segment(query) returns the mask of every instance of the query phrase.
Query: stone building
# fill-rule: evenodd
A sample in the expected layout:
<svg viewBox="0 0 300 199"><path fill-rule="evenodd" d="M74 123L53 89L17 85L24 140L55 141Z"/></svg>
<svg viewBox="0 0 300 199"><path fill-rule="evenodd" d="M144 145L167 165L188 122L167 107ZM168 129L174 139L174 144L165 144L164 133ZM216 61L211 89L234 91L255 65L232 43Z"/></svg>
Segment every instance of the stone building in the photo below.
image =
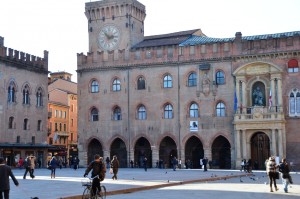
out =
<svg viewBox="0 0 300 199"><path fill-rule="evenodd" d="M270 156L286 157L295 164L300 164L298 159L300 137L297 131L300 113L300 83L299 79L300 41L300 31L261 35L244 36L238 31L233 38L214 38L206 36L200 29L144 37L145 6L135 0L105 0L86 3L85 12L88 21L89 41L89 51L86 56L82 53L77 55L78 91L78 112L79 156L83 165L91 161L94 154L98 153L105 157L118 156L122 167L127 167L132 159L137 166L142 166L142 158L147 157L149 166L171 166L174 156L191 168L200 168L200 159L207 157L214 168L238 168L242 159L251 159L257 168L263 169L265 160Z"/></svg>
<svg viewBox="0 0 300 199"><path fill-rule="evenodd" d="M53 154L57 154L64 162L68 162L69 158L72 157L78 156L77 145L77 83L71 81L72 74L65 72L54 72L50 73L48 89L48 96L49 100L48 107L49 114L48 115L48 143L56 147L49 151Z"/></svg>
<svg viewBox="0 0 300 199"><path fill-rule="evenodd" d="M4 38L0 36L0 138L0 156L5 156L8 165L15 166L20 157L24 158L27 155L35 155L42 167L43 165L44 167L48 149L52 147L47 144L47 106L48 100L47 96L48 90L47 86L48 66L48 52L44 50L44 58L42 58L12 49L4 46Z"/></svg>

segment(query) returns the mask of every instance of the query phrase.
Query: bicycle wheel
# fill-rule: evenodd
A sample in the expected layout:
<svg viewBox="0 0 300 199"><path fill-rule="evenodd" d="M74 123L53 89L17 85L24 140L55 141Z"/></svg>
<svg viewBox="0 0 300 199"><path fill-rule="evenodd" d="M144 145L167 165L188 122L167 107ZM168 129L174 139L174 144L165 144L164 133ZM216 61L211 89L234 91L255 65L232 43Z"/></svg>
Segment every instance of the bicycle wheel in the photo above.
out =
<svg viewBox="0 0 300 199"><path fill-rule="evenodd" d="M106 199L106 187L102 185L100 186L101 188L101 194L100 195L101 199Z"/></svg>
<svg viewBox="0 0 300 199"><path fill-rule="evenodd" d="M91 193L89 188L87 187L86 187L82 195L82 199L90 199L91 197Z"/></svg>

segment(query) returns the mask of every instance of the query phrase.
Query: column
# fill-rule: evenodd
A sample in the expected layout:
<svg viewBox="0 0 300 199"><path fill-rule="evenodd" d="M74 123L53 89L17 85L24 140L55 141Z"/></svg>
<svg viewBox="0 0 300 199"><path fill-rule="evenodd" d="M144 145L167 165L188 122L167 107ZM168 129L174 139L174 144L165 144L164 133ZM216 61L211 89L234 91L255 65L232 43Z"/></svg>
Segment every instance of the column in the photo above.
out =
<svg viewBox="0 0 300 199"><path fill-rule="evenodd" d="M282 80L280 79L278 79L277 83L278 81L278 106L281 107L281 111L282 109Z"/></svg>
<svg viewBox="0 0 300 199"><path fill-rule="evenodd" d="M243 147L242 152L243 156L242 159L247 159L247 149L246 151L247 147L246 149L247 145L246 140L246 131L244 130L242 130L242 149Z"/></svg>
<svg viewBox="0 0 300 199"><path fill-rule="evenodd" d="M275 83L274 79L271 79L270 86L270 87L272 94L272 106L275 106L277 102L276 103L275 94ZM273 108L270 110L275 111L277 111L273 109ZM272 117L274 116L273 114Z"/></svg>
<svg viewBox="0 0 300 199"><path fill-rule="evenodd" d="M271 155L273 156L277 156L276 145L276 137L275 130L274 129L270 130L272 131L272 151Z"/></svg>
<svg viewBox="0 0 300 199"><path fill-rule="evenodd" d="M282 130L280 129L278 129L278 147L279 155L281 159L284 157L283 152L283 145Z"/></svg>
<svg viewBox="0 0 300 199"><path fill-rule="evenodd" d="M235 136L235 142L236 156L237 161L240 161L241 159L241 155L240 140L240 130L236 130L235 133L236 131Z"/></svg>
<svg viewBox="0 0 300 199"><path fill-rule="evenodd" d="M152 152L152 167L155 168L156 166L156 162L159 161L159 152L157 148L155 147L157 146L151 146Z"/></svg>
<svg viewBox="0 0 300 199"><path fill-rule="evenodd" d="M248 102L247 104L246 90L246 84L243 80L242 82L242 93L243 91L242 95L243 97L242 101L243 99L242 103L244 108L247 107Z"/></svg>

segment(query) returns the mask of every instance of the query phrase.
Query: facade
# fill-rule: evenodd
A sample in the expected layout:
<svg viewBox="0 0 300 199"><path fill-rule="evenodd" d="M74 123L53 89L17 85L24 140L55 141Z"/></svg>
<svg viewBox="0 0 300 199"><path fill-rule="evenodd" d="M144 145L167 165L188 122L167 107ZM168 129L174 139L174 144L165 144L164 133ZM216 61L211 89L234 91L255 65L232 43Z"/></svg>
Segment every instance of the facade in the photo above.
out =
<svg viewBox="0 0 300 199"><path fill-rule="evenodd" d="M66 72L56 72L50 74L48 89L48 95L49 99L48 108L49 113L48 116L48 143L56 147L51 150L52 155L56 154L62 158L63 162L68 162L69 158L78 156L77 147L77 84L71 81L71 74Z"/></svg>
<svg viewBox="0 0 300 199"><path fill-rule="evenodd" d="M44 50L44 58L37 57L33 55L27 54L4 46L4 38L0 36L0 138L0 156L5 156L8 165L15 166L17 162L22 156L23 160L26 155L35 155L40 165L45 167L48 149L52 147L47 144L47 105L48 101L47 94L48 90L47 86L48 66L48 52Z"/></svg>
<svg viewBox="0 0 300 199"><path fill-rule="evenodd" d="M297 155L300 151L299 143L300 139L297 130L300 112L300 83L299 79L300 41L300 31L283 33L249 36L244 36L238 31L233 38L212 38L207 36L199 29L160 35L144 36L145 6L135 0L104 0L86 3L85 7L89 33L89 51L86 56L82 53L77 55L78 91L78 111L79 157L83 166L91 161L94 154L98 153L105 157L118 156L122 167L127 167L132 159L137 166L142 166L143 157L147 157L150 166L171 166L171 160L175 157L191 168L199 168L201 159L207 156L214 168L238 168L242 159L251 159L257 168L263 169L265 160L271 155L285 158L299 166Z"/></svg>

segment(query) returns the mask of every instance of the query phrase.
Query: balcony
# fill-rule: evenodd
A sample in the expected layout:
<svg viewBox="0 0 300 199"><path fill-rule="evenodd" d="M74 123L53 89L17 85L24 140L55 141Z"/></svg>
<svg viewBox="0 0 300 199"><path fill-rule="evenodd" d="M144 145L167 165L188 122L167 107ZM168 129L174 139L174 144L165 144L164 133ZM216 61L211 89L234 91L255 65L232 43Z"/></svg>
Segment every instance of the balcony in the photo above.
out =
<svg viewBox="0 0 300 199"><path fill-rule="evenodd" d="M70 133L61 131L57 131L55 132L57 136L63 137L67 137L70 135L68 134Z"/></svg>
<svg viewBox="0 0 300 199"><path fill-rule="evenodd" d="M256 106L252 107L247 107L239 108L234 116L234 121L235 123L242 122L264 122L278 120L282 120L286 119L284 117L283 108L278 106L266 107L261 107Z"/></svg>

